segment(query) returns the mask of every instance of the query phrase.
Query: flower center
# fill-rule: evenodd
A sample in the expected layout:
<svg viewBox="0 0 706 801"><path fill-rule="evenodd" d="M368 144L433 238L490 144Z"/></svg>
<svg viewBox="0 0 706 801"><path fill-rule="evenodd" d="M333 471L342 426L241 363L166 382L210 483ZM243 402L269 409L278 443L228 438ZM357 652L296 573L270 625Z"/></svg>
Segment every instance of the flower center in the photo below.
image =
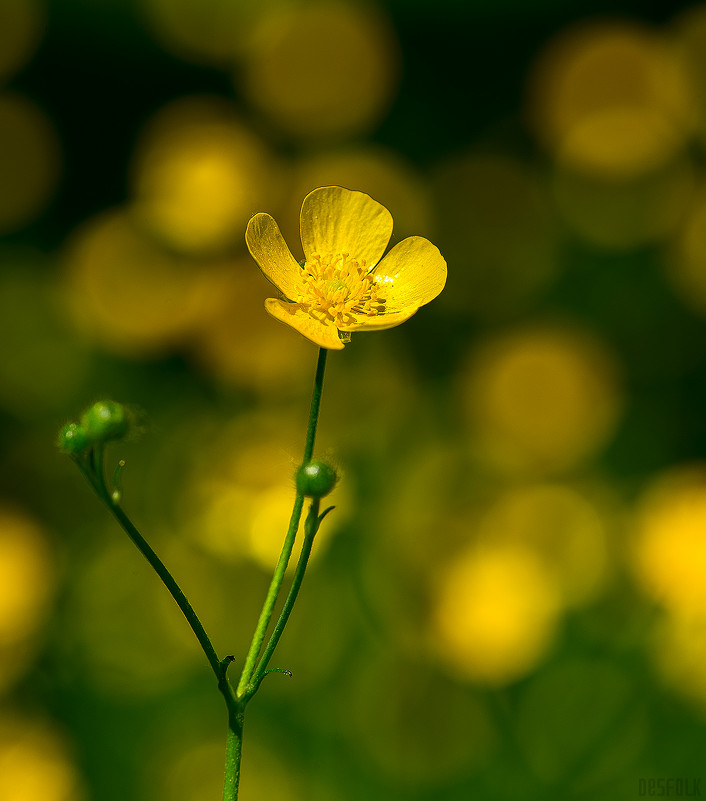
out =
<svg viewBox="0 0 706 801"><path fill-rule="evenodd" d="M301 294L296 298L296 302L315 319L337 325L349 325L355 322L355 317L359 315L374 316L383 312L385 300L378 296L378 288L364 261L349 259L349 253L324 255L314 254L300 267L305 284Z"/></svg>

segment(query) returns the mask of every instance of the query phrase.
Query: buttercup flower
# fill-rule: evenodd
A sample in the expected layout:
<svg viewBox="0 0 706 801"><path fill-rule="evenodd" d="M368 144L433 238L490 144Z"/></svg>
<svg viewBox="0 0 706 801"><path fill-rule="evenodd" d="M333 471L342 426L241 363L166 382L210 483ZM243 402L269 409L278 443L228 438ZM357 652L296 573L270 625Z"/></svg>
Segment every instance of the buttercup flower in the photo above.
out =
<svg viewBox="0 0 706 801"><path fill-rule="evenodd" d="M339 333L379 330L396 326L408 319L421 307L436 297L446 284L447 266L438 249L424 237L412 236L398 243L382 258L392 233L393 221L388 210L364 193L334 186L316 188L304 198L300 216L300 233L305 259L301 264L296 261L285 242L275 221L268 213L258 213L248 222L246 240L250 252L264 274L280 292L284 299L269 298L265 302L266 309L275 318L291 326L316 344L329 349L342 349L344 344Z"/></svg>

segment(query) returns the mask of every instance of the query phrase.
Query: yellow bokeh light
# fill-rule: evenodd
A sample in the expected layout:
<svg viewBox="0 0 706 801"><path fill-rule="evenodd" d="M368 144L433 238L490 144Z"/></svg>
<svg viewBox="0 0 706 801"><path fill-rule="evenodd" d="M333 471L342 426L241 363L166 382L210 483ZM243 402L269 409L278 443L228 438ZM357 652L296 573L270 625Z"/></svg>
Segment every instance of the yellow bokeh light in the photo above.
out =
<svg viewBox="0 0 706 801"><path fill-rule="evenodd" d="M10 801L82 801L85 797L81 781L64 738L47 724L27 720L5 712L0 718L0 798Z"/></svg>
<svg viewBox="0 0 706 801"><path fill-rule="evenodd" d="M691 109L696 119L697 131L703 140L706 135L706 103L704 99L706 95L706 6L702 3L696 3L682 11L670 22L669 29L673 35L676 48L685 65L686 74L691 86Z"/></svg>
<svg viewBox="0 0 706 801"><path fill-rule="evenodd" d="M439 302L482 317L490 317L516 310L531 301L551 280L559 270L559 233L554 211L544 191L539 173L529 165L506 155L473 152L447 161L437 168L432 184L438 210L439 244L448 262L458 266L449 273L448 291L440 295Z"/></svg>
<svg viewBox="0 0 706 801"><path fill-rule="evenodd" d="M589 170L581 171L557 164L552 182L557 208L565 223L579 236L594 246L614 250L628 250L658 242L675 233L688 209L694 193L695 178L693 164L686 158L678 158L629 178L607 178Z"/></svg>
<svg viewBox="0 0 706 801"><path fill-rule="evenodd" d="M566 469L579 463L597 452L607 441L615 429L621 405L621 397L613 359L605 347L590 335L567 328L536 327L502 335L485 343L474 356L463 386L465 405L472 421L474 446L482 459L500 470L538 471Z"/></svg>
<svg viewBox="0 0 706 801"><path fill-rule="evenodd" d="M166 251L140 229L125 211L116 209L92 218L76 231L67 247L65 257L66 269L64 287L67 308L79 330L112 350L132 355L161 353L171 348L195 328L217 306L221 293L222 265L193 261Z"/></svg>
<svg viewBox="0 0 706 801"><path fill-rule="evenodd" d="M19 643L30 635L35 633L37 626L43 621L54 580L54 572L46 534L33 519L18 511L4 507L0 509L0 645Z"/></svg>
<svg viewBox="0 0 706 801"><path fill-rule="evenodd" d="M655 478L645 492L639 505L632 561L638 580L649 597L673 612L690 616L706 616L706 540L706 465L692 465L676 468Z"/></svg>
<svg viewBox="0 0 706 801"><path fill-rule="evenodd" d="M260 511L260 500L272 501L273 493L278 497L277 510L282 514L281 494L286 494L293 500L294 490L292 480L296 464L283 448L282 440L277 441L274 432L269 432L267 421L255 420L249 422L250 430L241 422L229 426L216 437L208 437L214 444L214 450L204 454L204 464L198 464L183 496L181 515L189 536L208 552L231 561L237 561L250 555L254 521ZM288 523L288 514L278 521L285 527L280 529L282 539Z"/></svg>
<svg viewBox="0 0 706 801"><path fill-rule="evenodd" d="M530 83L528 111L535 131L546 147L573 167L615 176L635 175L660 166L675 155L693 129L694 121L691 87L684 64L672 42L658 33L636 23L606 21L578 26L563 32L546 48L537 65Z"/></svg>
<svg viewBox="0 0 706 801"><path fill-rule="evenodd" d="M254 22L266 4L265 0L238 0L234 3L221 0L142 0L141 4L148 23L166 49L181 57L195 62L218 66L230 65L249 37Z"/></svg>
<svg viewBox="0 0 706 801"><path fill-rule="evenodd" d="M560 593L548 571L531 550L519 545L497 546L476 546L452 562L440 578L432 619L432 637L435 649L454 670L469 680L493 686L503 686L523 676L537 665L554 638L559 620Z"/></svg>
<svg viewBox="0 0 706 801"><path fill-rule="evenodd" d="M249 99L284 131L298 138L315 139L364 133L375 126L386 110L396 89L398 68L398 46L391 26L381 11L371 6L333 0L271 8L255 29L245 61L243 75L243 89Z"/></svg>
<svg viewBox="0 0 706 801"><path fill-rule="evenodd" d="M651 643L652 657L658 672L664 682L681 695L697 702L702 712L706 715L706 674L703 669L706 658L706 615L683 615L678 613L664 615L659 621L654 631Z"/></svg>
<svg viewBox="0 0 706 801"><path fill-rule="evenodd" d="M32 56L44 30L46 12L43 4L38 0L4 0L0 5L0 81L10 76L23 67Z"/></svg>
<svg viewBox="0 0 706 801"><path fill-rule="evenodd" d="M52 126L41 110L30 101L18 95L4 93L0 95L0 173L2 180L0 187L0 235L22 227L33 220L43 209L49 200L55 188L59 174L60 164L59 146Z"/></svg>
<svg viewBox="0 0 706 801"><path fill-rule="evenodd" d="M18 510L3 505L0 509L0 692L11 686L26 671L41 643L37 635L47 616L48 605L55 581L55 572L46 534L38 523L26 514ZM0 791L0 798L5 798Z"/></svg>
<svg viewBox="0 0 706 801"><path fill-rule="evenodd" d="M570 166L576 165L589 174L609 178L630 178L644 174L664 165L667 156L677 152L683 141L676 128L663 116L650 108L621 107L598 111L578 121L569 131L559 147L558 154L560 163Z"/></svg>
<svg viewBox="0 0 706 801"><path fill-rule="evenodd" d="M288 327L273 320L265 311L264 300L272 295L272 286L264 277L250 256L232 264L222 284L218 299L210 314L202 318L199 327L190 338L189 345L198 364L204 369L224 382L257 390L266 395L303 392L311 382L311 345L305 338L295 335Z"/></svg>
<svg viewBox="0 0 706 801"><path fill-rule="evenodd" d="M202 97L190 97L177 100L159 111L148 124L136 151L132 171L135 200L132 208L138 219L171 247L189 253L218 252L242 244L245 227L250 216L266 205L271 208L274 175L270 158L262 142L237 118L232 107L226 101Z"/></svg>
<svg viewBox="0 0 706 801"><path fill-rule="evenodd" d="M479 521L477 529L479 540L488 543L516 544L530 548L540 560L560 590L564 601L569 605L583 604L595 598L604 583L608 567L607 538L606 528L596 507L585 497L570 487L554 484L543 484L524 487L506 492L490 507Z"/></svg>
<svg viewBox="0 0 706 801"><path fill-rule="evenodd" d="M696 702L702 711L706 713L706 680L703 669L706 652L706 543L706 463L690 463L676 466L655 476L647 486L637 504L634 536L629 554L631 566L642 591L662 609L652 633L650 645L655 666L664 683L686 698Z"/></svg>
<svg viewBox="0 0 706 801"><path fill-rule="evenodd" d="M290 422L281 422L278 427L267 416L239 421L229 426L220 426L219 435L207 438L214 443L214 448L204 452L184 493L180 507L180 518L184 521L184 533L207 552L219 558L235 562L245 559L253 561L267 571L271 571L276 564L288 527L295 495L293 476L298 462L284 450L282 432L291 429L293 440L298 441ZM337 511L318 532L312 555L313 559L327 540L348 514L350 501L346 487L339 487L330 495ZM296 548L288 569L293 570L296 563Z"/></svg>
<svg viewBox="0 0 706 801"><path fill-rule="evenodd" d="M668 258L664 261L667 278L675 292L686 306L702 315L706 314L706 192L702 186L683 221L680 229L671 244Z"/></svg>
<svg viewBox="0 0 706 801"><path fill-rule="evenodd" d="M283 487L273 487L260 493L253 501L253 511L248 540L248 549L253 558L265 568L272 568L277 562L292 511L293 500L290 486ZM290 563L290 569L295 564Z"/></svg>

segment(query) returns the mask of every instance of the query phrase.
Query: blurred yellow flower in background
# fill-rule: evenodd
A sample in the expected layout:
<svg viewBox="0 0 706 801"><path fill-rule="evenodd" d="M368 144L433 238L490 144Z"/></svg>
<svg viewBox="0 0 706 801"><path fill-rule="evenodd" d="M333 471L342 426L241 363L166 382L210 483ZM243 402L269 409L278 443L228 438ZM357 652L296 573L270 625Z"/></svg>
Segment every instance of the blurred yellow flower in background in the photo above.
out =
<svg viewBox="0 0 706 801"><path fill-rule="evenodd" d="M556 637L561 617L561 593L555 578L532 548L519 544L488 544L468 547L440 573L430 621L432 647L454 672L467 680L491 687L501 687L512 683L536 668Z"/></svg>
<svg viewBox="0 0 706 801"><path fill-rule="evenodd" d="M267 278L276 286L286 300L269 298L265 302L267 311L277 319L290 325L316 344L329 349L341 349L345 346L338 333L390 328L400 324L440 293L446 282L447 266L438 249L423 237L413 236L402 240L380 261L392 234L393 220L388 210L364 193L334 186L316 188L304 198L300 216L300 233L305 259L300 265L292 255L274 219L267 213L256 214L247 225L246 240L250 252Z"/></svg>
<svg viewBox="0 0 706 801"><path fill-rule="evenodd" d="M639 503L634 542L630 556L634 572L646 595L670 613L689 618L706 616L706 588L703 575L706 570L706 541L704 537L706 522L706 466L699 462L671 467L651 480Z"/></svg>

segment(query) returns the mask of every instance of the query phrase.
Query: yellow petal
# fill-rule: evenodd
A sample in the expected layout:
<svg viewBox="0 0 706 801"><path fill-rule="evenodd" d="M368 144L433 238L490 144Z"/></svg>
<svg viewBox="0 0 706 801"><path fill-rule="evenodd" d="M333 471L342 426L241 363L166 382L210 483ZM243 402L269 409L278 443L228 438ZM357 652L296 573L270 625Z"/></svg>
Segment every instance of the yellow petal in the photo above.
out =
<svg viewBox="0 0 706 801"><path fill-rule="evenodd" d="M303 282L299 265L292 255L275 221L268 213L258 213L250 219L246 231L246 242L250 252L264 274L277 288L285 296L289 298L296 298L300 294Z"/></svg>
<svg viewBox="0 0 706 801"><path fill-rule="evenodd" d="M423 237L413 236L403 240L393 247L374 272L379 297L384 298L391 314L411 308L416 309L434 299L442 290L445 284L447 275L447 266L437 247Z"/></svg>
<svg viewBox="0 0 706 801"><path fill-rule="evenodd" d="M418 309L415 307L402 311L376 315L371 317L364 315L356 315L356 322L347 326L343 325L339 326L339 330L346 331L364 331L381 330L399 325L415 314Z"/></svg>
<svg viewBox="0 0 706 801"><path fill-rule="evenodd" d="M338 329L332 325L326 325L318 321L302 310L298 304L285 302L278 299L265 299L265 306L270 315L294 328L304 336L321 347L329 349L343 349L344 345L338 335Z"/></svg>
<svg viewBox="0 0 706 801"><path fill-rule="evenodd" d="M392 234L393 222L389 211L366 194L336 186L316 188L306 196L302 205L300 219L300 230L303 249L307 259L314 254L331 254L348 253L351 259L364 260L367 267L373 267L381 258Z"/></svg>

